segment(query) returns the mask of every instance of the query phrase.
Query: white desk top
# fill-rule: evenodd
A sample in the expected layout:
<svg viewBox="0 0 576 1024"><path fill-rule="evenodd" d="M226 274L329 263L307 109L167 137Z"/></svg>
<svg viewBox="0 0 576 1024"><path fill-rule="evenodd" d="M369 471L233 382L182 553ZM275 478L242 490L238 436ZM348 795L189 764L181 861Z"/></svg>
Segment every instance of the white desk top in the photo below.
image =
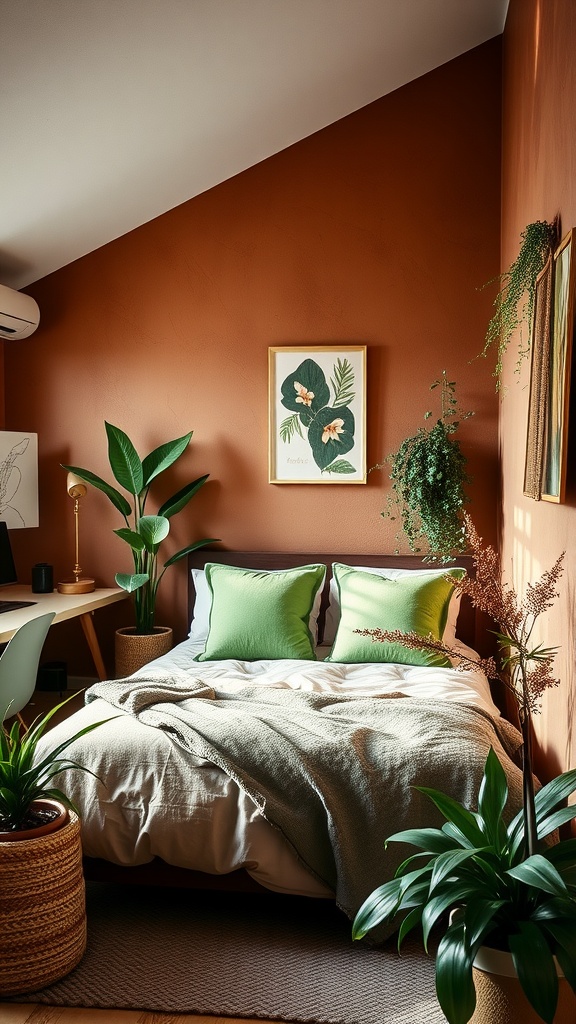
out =
<svg viewBox="0 0 576 1024"><path fill-rule="evenodd" d="M6 643L20 626L34 618L52 611L56 613L53 623L89 613L101 607L128 598L128 593L120 588L97 588L92 593L73 595L60 594L57 590L50 593L33 593L30 586L15 584L0 588L0 600L34 601L34 604L11 611L0 612L0 643Z"/></svg>

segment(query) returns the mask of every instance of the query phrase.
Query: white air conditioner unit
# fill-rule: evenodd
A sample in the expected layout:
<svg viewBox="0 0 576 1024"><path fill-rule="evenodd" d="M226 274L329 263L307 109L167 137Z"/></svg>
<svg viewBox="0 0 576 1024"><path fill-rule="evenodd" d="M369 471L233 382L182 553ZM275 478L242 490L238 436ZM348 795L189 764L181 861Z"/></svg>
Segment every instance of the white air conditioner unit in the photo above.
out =
<svg viewBox="0 0 576 1024"><path fill-rule="evenodd" d="M0 284L0 339L13 340L19 340L29 337L37 328L40 321L40 313L38 305L32 297L23 293Z"/></svg>

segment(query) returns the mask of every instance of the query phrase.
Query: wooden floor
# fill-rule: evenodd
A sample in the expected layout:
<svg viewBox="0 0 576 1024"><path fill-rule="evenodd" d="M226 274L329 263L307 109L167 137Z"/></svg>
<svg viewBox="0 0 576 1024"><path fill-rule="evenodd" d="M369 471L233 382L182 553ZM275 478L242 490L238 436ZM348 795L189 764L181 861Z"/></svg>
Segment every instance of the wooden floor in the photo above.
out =
<svg viewBox="0 0 576 1024"><path fill-rule="evenodd" d="M238 1019L209 1016L199 1016L184 1014L170 1014L133 1010L94 1009L86 1008L64 1008L39 1004L12 1004L0 1003L0 1024L229 1024ZM255 1020L242 1018L240 1024L279 1024L259 1019Z"/></svg>

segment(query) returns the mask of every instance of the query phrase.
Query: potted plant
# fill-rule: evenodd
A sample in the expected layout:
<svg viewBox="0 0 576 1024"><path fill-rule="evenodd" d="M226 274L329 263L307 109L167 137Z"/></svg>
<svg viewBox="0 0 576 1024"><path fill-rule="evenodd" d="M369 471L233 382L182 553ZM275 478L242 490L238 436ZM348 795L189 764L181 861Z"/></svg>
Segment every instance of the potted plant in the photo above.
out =
<svg viewBox="0 0 576 1024"><path fill-rule="evenodd" d="M88 725L46 753L38 754L38 744L51 718L68 701L64 701L24 730L17 718L9 729L0 729L0 995L30 992L56 981L80 962L86 946L85 890L82 869L82 853L78 812L67 796L54 782L54 777L70 770L90 771L62 754L80 736L100 726L101 722Z"/></svg>
<svg viewBox="0 0 576 1024"><path fill-rule="evenodd" d="M495 311L488 325L483 349L480 355L486 357L491 347L496 344L496 364L493 374L496 378L496 391L500 390L504 354L515 331L526 323L530 335L532 325L536 293L536 282L556 244L558 236L558 222L536 221L527 225L521 235L521 242L518 256L506 271L497 278L500 287L494 303ZM522 361L530 352L530 340L525 344L520 344L516 369L519 373Z"/></svg>
<svg viewBox="0 0 576 1024"><path fill-rule="evenodd" d="M105 421L110 466L115 480L130 496L130 500L118 489L90 471L74 466L62 467L103 492L124 518L125 526L114 531L131 548L134 570L131 574L117 573L115 579L118 586L134 595L135 625L116 632L116 673L122 676L130 674L142 665L170 649L172 641L172 628L155 625L156 600L159 584L167 568L198 548L216 541L212 538L200 540L186 546L168 558L160 570L158 566L159 547L169 534L171 518L183 509L209 478L207 474L187 484L164 502L155 515L146 514L146 506L151 483L180 458L191 440L192 432L160 446L141 459L127 433Z"/></svg>
<svg viewBox="0 0 576 1024"><path fill-rule="evenodd" d="M389 455L386 460L391 466L392 494L382 515L393 520L400 519L402 529L413 552L420 553L422 541L428 544L429 551L423 561L447 563L465 549L465 534L462 516L464 504L468 501L464 489L469 480L466 470L466 460L455 434L461 420L469 418L473 413L459 411L455 394L456 382L448 380L445 370L441 377L432 383L430 390L440 388L441 415L431 429L420 427L416 434L404 440L396 453ZM424 416L425 420L431 419L432 414L429 410Z"/></svg>
<svg viewBox="0 0 576 1024"><path fill-rule="evenodd" d="M442 827L408 830L390 836L386 842L405 842L418 850L401 864L393 878L374 891L359 910L353 925L353 938L360 938L377 925L400 916L399 945L413 928L421 925L426 949L432 928L438 926L443 933L436 954L436 992L448 1024L480 1024L542 1021L572 1024L576 1018L576 838L553 842L555 830L576 817L576 807L564 803L576 789L576 769L562 774L535 793L532 770L531 721L546 687L558 685L551 672L556 649L535 645L530 638L539 615L552 605L562 568L562 555L537 584L529 584L523 601L503 579L494 549L484 548L468 516L464 522L476 569L476 578L465 576L454 585L497 623L498 658L476 659L431 638L372 629L365 632L377 641L394 639L410 647L441 651L466 667L479 666L492 678L498 678L513 697L523 738L523 807L514 817L507 813L508 794L504 772L493 750L489 751L475 812L435 789L421 788L446 820ZM495 959L516 979L503 978L488 965ZM494 1019L485 1003L499 1002L501 1015ZM559 982L557 964L565 976Z"/></svg>

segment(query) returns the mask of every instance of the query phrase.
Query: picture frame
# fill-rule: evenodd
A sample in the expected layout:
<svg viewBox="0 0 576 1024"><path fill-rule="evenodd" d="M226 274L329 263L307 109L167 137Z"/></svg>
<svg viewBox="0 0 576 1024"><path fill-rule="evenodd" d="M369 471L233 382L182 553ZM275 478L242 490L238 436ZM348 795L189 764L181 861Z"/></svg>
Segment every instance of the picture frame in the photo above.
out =
<svg viewBox="0 0 576 1024"><path fill-rule="evenodd" d="M315 346L286 346L269 348L269 482L273 484L365 484L367 480L366 453L366 345L319 345Z"/></svg>
<svg viewBox="0 0 576 1024"><path fill-rule="evenodd" d="M553 267L553 258L551 253L536 280L531 343L531 365L524 480L523 494L539 501L541 496L544 447L547 407L552 311Z"/></svg>
<svg viewBox="0 0 576 1024"><path fill-rule="evenodd" d="M552 311L548 368L548 377L545 406L545 422L542 461L541 492L542 500L558 503L565 502L567 459L569 398L574 321L576 266L573 257L573 244L575 229L571 229L564 237L554 254L553 264Z"/></svg>
<svg viewBox="0 0 576 1024"><path fill-rule="evenodd" d="M0 431L0 520L6 522L8 529L35 528L39 526L38 481L38 434L27 431Z"/></svg>

